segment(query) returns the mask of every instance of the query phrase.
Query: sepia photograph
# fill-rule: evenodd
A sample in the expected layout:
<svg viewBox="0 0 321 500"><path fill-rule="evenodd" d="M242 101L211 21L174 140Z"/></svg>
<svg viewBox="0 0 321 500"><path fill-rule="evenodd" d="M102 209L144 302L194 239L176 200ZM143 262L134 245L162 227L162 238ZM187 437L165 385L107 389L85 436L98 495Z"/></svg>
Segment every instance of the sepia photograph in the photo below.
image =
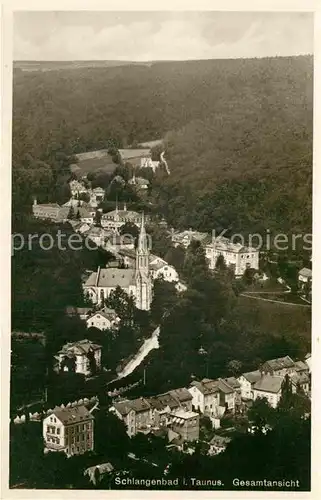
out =
<svg viewBox="0 0 321 500"><path fill-rule="evenodd" d="M12 41L11 294L9 471L9 490L91 490L119 490L170 491L255 492L311 492L312 215L313 137L314 12L173 10L133 11L57 10L52 11L13 11Z"/></svg>

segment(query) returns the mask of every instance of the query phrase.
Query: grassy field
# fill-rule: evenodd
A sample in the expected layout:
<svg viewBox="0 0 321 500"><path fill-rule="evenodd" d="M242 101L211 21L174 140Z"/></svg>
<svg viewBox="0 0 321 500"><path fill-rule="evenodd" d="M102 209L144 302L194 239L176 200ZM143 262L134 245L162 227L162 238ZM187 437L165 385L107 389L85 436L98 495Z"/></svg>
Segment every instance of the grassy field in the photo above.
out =
<svg viewBox="0 0 321 500"><path fill-rule="evenodd" d="M96 172L100 171L112 174L116 166L109 155L105 157L97 158L90 158L78 161L77 165L80 169L79 174L82 176L86 175L91 172Z"/></svg>
<svg viewBox="0 0 321 500"><path fill-rule="evenodd" d="M234 311L235 319L245 329L256 329L267 335L269 334L293 337L298 336L305 339L306 343L311 343L311 309L308 307L297 307L279 303L272 303L240 296L238 299L238 303Z"/></svg>

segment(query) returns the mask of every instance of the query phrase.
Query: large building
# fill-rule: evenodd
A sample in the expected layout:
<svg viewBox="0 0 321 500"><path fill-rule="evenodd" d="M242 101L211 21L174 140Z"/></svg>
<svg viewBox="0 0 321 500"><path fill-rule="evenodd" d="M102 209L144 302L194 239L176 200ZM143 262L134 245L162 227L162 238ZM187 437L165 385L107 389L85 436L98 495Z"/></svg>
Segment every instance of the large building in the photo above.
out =
<svg viewBox="0 0 321 500"><path fill-rule="evenodd" d="M118 205L116 202L116 206L115 210L108 212L103 214L101 220L101 226L107 229L111 229L116 231L120 228L127 223L135 224L138 228L141 224L142 216L138 212L127 210L126 204L124 204L123 210L118 209Z"/></svg>
<svg viewBox="0 0 321 500"><path fill-rule="evenodd" d="M148 243L143 216L142 215L140 230L136 252L136 257L135 268L127 269L115 268L111 267L107 268L98 268L97 272L92 272L83 285L84 294L95 304L103 305L104 301L108 298L111 292L115 290L119 285L127 294L133 296L135 299L136 308L149 311L152 299L152 278L149 266L149 252Z"/></svg>
<svg viewBox="0 0 321 500"><path fill-rule="evenodd" d="M86 339L83 340L65 344L55 357L57 362L56 371L71 371L88 376L101 368L101 346L94 343Z"/></svg>
<svg viewBox="0 0 321 500"><path fill-rule="evenodd" d="M39 219L46 220L50 220L53 222L65 222L68 218L70 210L70 207L64 206L62 207L56 203L52 203L40 204L37 203L37 199L35 198L33 203L32 210L33 216Z"/></svg>
<svg viewBox="0 0 321 500"><path fill-rule="evenodd" d="M65 452L67 456L78 455L93 450L94 446L94 416L87 410L85 406L78 406L70 408L57 408L43 420L43 435L45 452L52 451Z"/></svg>
<svg viewBox="0 0 321 500"><path fill-rule="evenodd" d="M243 246L242 244L232 242L227 238L223 237L219 237L213 239L210 243L205 245L205 252L209 265L209 269L215 270L218 257L223 256L226 266L233 269L235 276L242 276L247 268L255 269L259 269L259 251L255 248Z"/></svg>

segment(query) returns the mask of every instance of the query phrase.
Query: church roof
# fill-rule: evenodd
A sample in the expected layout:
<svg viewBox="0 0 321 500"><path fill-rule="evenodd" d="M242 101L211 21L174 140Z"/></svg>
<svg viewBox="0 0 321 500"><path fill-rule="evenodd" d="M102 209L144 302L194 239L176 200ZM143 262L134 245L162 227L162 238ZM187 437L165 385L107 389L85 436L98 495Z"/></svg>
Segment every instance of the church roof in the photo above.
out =
<svg viewBox="0 0 321 500"><path fill-rule="evenodd" d="M114 288L118 286L122 288L127 288L131 285L135 285L135 270L133 269L103 268L105 269L100 269L96 272L92 273L85 282L84 286L89 287L89 286L106 287Z"/></svg>

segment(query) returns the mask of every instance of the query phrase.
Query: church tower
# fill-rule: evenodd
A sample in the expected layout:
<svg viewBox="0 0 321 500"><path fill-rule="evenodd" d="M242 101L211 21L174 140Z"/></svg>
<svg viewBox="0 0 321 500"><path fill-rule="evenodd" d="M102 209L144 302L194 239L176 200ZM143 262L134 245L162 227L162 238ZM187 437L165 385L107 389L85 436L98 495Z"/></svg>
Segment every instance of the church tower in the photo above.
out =
<svg viewBox="0 0 321 500"><path fill-rule="evenodd" d="M136 271L135 275L136 283L136 307L143 310L149 310L150 308L152 297L152 282L150 273L149 268L149 253L148 242L145 228L144 219L144 214L142 214L141 224L136 253Z"/></svg>

